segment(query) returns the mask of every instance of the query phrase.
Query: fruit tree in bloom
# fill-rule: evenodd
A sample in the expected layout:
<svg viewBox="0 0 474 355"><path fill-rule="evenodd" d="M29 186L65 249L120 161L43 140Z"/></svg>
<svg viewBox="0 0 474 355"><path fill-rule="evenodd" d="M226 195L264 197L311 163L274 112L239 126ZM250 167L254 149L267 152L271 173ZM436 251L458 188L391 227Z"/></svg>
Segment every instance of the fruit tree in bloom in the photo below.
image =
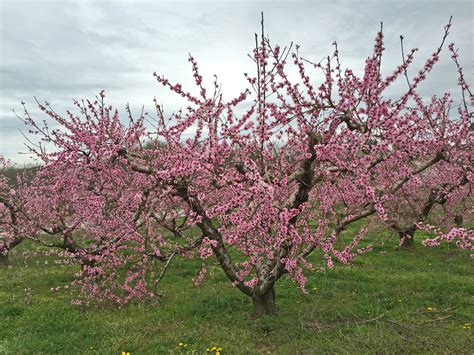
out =
<svg viewBox="0 0 474 355"><path fill-rule="evenodd" d="M84 261L78 279L84 293L99 299L110 299L122 304L132 299L156 295L156 287L174 256L202 259L202 269L193 282L198 283L205 277L207 258L215 259L233 286L252 300L255 316L275 313L275 285L285 274L305 291L307 273L334 266L334 262L349 263L359 254L370 250L370 246L358 247L366 232L364 225L347 244L341 245L340 236L348 225L374 215L389 227L404 229L403 223L419 224L427 220L412 214L401 220L397 206L408 199L420 208L436 189L435 199L448 198L448 194L466 196L472 184L472 116L466 99L458 110L449 110L449 94L426 103L416 90L439 60L451 23L446 26L442 42L411 80L406 74L418 49L409 51L387 77L381 74L383 47L383 31L376 35L373 52L366 60L362 76L342 67L336 42L332 54L317 63L304 59L291 46L283 48L272 44L264 34L262 21L262 35L256 37L256 47L251 56L256 69L254 74L244 74L249 88L231 100L224 99L216 79L211 88L206 87L195 57L189 57L197 93L155 73L157 82L188 101L188 107L167 117L155 99L156 117L146 113L134 119L130 113L126 125L120 120L118 112L104 103L104 94L92 101L76 102L79 113L68 112L66 117L59 115L46 103L39 106L61 128L51 129L30 117L26 111L23 119L42 139L54 144L58 150L48 154L41 145L31 148L42 159L49 189L54 181L68 189L66 198L58 196L58 203L70 204L67 226L77 226L93 242L76 253ZM398 98L389 98L386 92L397 79L408 81L407 90ZM458 75L463 94L472 96L459 68ZM166 261L160 273L155 261ZM154 128L150 130L144 121L152 119ZM323 78L318 83L310 77L315 74Z"/></svg>

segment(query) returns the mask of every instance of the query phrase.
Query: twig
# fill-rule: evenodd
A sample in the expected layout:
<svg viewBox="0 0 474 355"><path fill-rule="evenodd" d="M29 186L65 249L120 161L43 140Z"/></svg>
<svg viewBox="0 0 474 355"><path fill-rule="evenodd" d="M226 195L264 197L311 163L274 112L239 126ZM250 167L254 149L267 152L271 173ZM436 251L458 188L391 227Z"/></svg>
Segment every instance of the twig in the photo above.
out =
<svg viewBox="0 0 474 355"><path fill-rule="evenodd" d="M441 317L434 319L427 320L422 323L432 323L437 321L441 321L451 317L454 315L449 315L447 316Z"/></svg>
<svg viewBox="0 0 474 355"><path fill-rule="evenodd" d="M401 51L402 56L403 64L406 65L403 42L404 36L402 35L400 35ZM409 89L412 90L412 89L408 76L406 66L404 69L404 75L406 79Z"/></svg>
<svg viewBox="0 0 474 355"><path fill-rule="evenodd" d="M427 344L441 348L443 348L449 351L451 350L450 347L444 344L440 343L434 343L429 341L424 337L417 334L411 329L407 326L398 322L392 320L388 320L386 321L390 323L398 326L402 328L407 331L409 336L411 337L412 336L417 338L420 339Z"/></svg>
<svg viewBox="0 0 474 355"><path fill-rule="evenodd" d="M411 331L411 329L406 326L405 325L392 320L387 320L388 322L396 325L402 328L403 328L408 331Z"/></svg>
<svg viewBox="0 0 474 355"><path fill-rule="evenodd" d="M167 270L172 260L176 254L176 251L172 253L164 266L159 276L155 282L154 285L153 293L156 294L156 290L159 282L160 282Z"/></svg>
<svg viewBox="0 0 474 355"><path fill-rule="evenodd" d="M374 318L368 319L359 320L355 321L338 323L333 325L321 326L320 326L317 322L313 324L318 328L318 330L335 328L338 327L350 325L356 325L363 324L375 321L381 319L386 314L382 314ZM309 325L308 323L307 326Z"/></svg>

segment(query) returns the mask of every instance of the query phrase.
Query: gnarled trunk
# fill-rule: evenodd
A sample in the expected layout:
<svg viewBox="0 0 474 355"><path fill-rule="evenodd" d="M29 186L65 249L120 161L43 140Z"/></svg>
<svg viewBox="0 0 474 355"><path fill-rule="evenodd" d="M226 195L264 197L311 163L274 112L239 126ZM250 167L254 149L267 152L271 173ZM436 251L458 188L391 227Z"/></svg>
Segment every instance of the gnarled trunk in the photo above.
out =
<svg viewBox="0 0 474 355"><path fill-rule="evenodd" d="M8 251L6 254L0 252L0 266L5 266L10 265L9 255Z"/></svg>
<svg viewBox="0 0 474 355"><path fill-rule="evenodd" d="M275 315L276 311L275 294L275 290L273 284L264 295L255 295L252 297L253 305L253 318L259 318L265 315Z"/></svg>
<svg viewBox="0 0 474 355"><path fill-rule="evenodd" d="M414 248L415 244L414 243L414 236L416 229L415 225L410 227L403 230L399 231L400 243L400 247L403 248Z"/></svg>
<svg viewBox="0 0 474 355"><path fill-rule="evenodd" d="M9 257L10 251L24 240L23 238L18 238L16 239L15 239L11 242L7 244L6 242L1 243L2 247L0 249L0 266L3 265L11 265Z"/></svg>

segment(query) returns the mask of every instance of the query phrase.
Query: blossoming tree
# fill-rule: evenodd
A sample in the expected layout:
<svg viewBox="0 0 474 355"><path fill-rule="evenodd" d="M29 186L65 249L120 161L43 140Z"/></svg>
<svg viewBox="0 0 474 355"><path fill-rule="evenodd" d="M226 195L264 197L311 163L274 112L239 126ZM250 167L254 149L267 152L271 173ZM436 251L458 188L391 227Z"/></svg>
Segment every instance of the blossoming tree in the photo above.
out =
<svg viewBox="0 0 474 355"><path fill-rule="evenodd" d="M158 82L189 101L189 107L167 118L155 99L157 114L153 129L149 130L144 121L152 116L146 113L135 119L129 114L127 125L121 122L117 111L104 104L104 93L94 101L76 102L81 114L69 112L67 117L60 116L46 103L39 107L62 127L51 130L35 121L25 112L24 120L47 141L54 143L58 150L48 154L41 145L32 150L65 181L73 179L69 196L79 196L73 213L94 242L83 257L94 262L82 267L79 281L89 295L122 303L132 299L155 295L157 285L175 255L202 258L204 267L194 282L199 283L206 273L205 258L214 257L231 283L251 299L256 317L275 312L275 285L286 274L304 290L307 270L314 270L321 266L315 252L321 253L323 265L332 268L335 260L345 263L369 249L356 247L366 232L364 227L340 250L334 244L348 225L376 214L384 222L395 221L397 210L391 207L406 193L425 183L441 165L456 158L459 146L472 137L471 115L466 104L456 115L446 112L443 104L424 105L416 90L438 60L450 25L446 26L442 43L409 84L407 91L396 100L385 97L385 92L397 78L402 77L413 60L416 49L412 50L392 73L385 77L381 74L383 32L377 34L372 55L368 57L361 78L350 69L342 70L336 43L332 55L317 63L304 60L290 47L275 46L264 36L262 19L262 35L256 38L256 47L252 56L256 69L256 75L245 74L249 88L232 100L224 100L216 79L211 90L205 87L196 60L189 56L197 90L195 94L155 73ZM321 72L323 79L318 86L309 78L309 69ZM167 261L158 276L155 260ZM145 139L161 143L144 148ZM292 67L298 74L296 80L291 73ZM191 129L194 134L184 138ZM472 174L466 177L472 183Z"/></svg>

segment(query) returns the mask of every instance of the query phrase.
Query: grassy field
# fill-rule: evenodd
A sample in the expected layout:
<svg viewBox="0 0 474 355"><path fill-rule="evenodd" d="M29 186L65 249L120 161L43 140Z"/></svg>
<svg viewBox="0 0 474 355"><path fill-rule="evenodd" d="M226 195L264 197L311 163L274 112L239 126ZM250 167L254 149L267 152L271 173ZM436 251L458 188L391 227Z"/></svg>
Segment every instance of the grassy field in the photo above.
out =
<svg viewBox="0 0 474 355"><path fill-rule="evenodd" d="M160 284L164 295L159 304L137 303L122 307L77 306L70 303L76 293L71 287L65 288L73 278L75 266L57 266L50 257L41 256L23 259L20 253L34 246L23 244L12 257L13 267L0 269L0 353L13 354L43 353L120 354L125 351L131 354L206 353L206 349L221 348L220 354L241 354L382 353L472 353L474 346L470 327L474 314L474 276L469 253L444 246L440 248L426 248L418 244L414 250L396 250L396 239L386 231L371 237L375 247L373 252L360 256L352 266L337 265L335 269L309 275L308 294L304 294L289 279L282 279L276 288L278 316L254 320L250 319L251 301L228 283L222 271L211 261L210 274L199 288L194 287L191 280L200 268L201 263L177 258ZM57 293L49 290L61 285Z"/></svg>

